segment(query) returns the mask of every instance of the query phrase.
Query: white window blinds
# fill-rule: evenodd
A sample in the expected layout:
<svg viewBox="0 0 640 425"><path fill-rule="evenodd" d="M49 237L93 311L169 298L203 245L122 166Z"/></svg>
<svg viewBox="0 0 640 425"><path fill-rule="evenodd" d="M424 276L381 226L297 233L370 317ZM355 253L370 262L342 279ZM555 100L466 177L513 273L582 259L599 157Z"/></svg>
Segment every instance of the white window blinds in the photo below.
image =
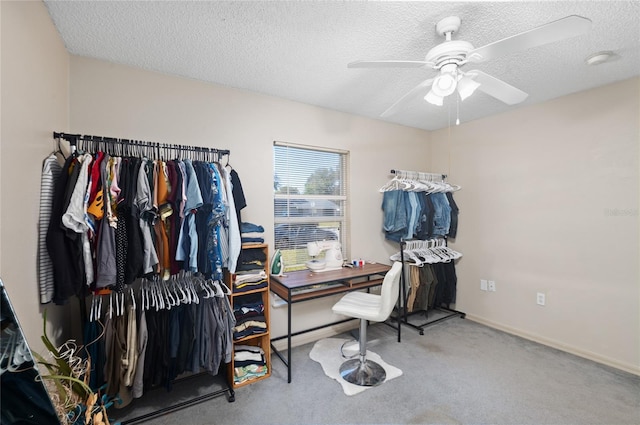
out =
<svg viewBox="0 0 640 425"><path fill-rule="evenodd" d="M274 142L274 214L275 248L281 250L286 270L304 269L304 263L309 259L306 247L307 242L327 240L337 240L341 242L343 255L348 258L347 222L348 152L344 151L295 145L282 142Z"/></svg>

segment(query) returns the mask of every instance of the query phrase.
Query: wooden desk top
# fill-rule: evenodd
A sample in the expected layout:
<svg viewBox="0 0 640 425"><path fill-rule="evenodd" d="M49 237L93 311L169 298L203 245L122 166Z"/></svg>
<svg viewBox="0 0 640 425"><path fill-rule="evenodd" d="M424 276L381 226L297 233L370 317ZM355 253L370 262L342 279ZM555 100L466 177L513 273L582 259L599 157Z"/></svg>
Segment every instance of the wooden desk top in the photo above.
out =
<svg viewBox="0 0 640 425"><path fill-rule="evenodd" d="M366 277L379 274L384 275L391 267L383 264L371 264L367 263L364 267L343 267L342 269L322 272L314 272L310 270L304 270L287 273L283 276L278 276L274 275L270 276L272 284L280 285L288 289L301 288L314 285L347 281L353 279Z"/></svg>

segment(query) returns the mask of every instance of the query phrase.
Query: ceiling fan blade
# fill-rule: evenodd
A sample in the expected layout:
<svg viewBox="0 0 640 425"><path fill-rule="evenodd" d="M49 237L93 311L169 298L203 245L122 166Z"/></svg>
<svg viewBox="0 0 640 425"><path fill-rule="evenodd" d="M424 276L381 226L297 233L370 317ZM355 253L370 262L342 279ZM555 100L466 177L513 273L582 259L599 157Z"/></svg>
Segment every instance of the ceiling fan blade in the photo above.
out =
<svg viewBox="0 0 640 425"><path fill-rule="evenodd" d="M528 94L515 87L514 87L503 81L481 71L477 70L467 71L466 75L480 84L477 89L482 91L491 96L509 105L514 105L523 102L528 96Z"/></svg>
<svg viewBox="0 0 640 425"><path fill-rule="evenodd" d="M420 61L388 60L383 60L379 61L356 61L352 62L347 65L348 68L388 68L392 67L399 68L411 68L430 67L434 64L430 63L432 62Z"/></svg>
<svg viewBox="0 0 640 425"><path fill-rule="evenodd" d="M468 61L478 63L486 61L495 57L531 48L573 37L587 33L591 26L591 20L575 15L571 15L524 32L489 44L470 51L467 56Z"/></svg>
<svg viewBox="0 0 640 425"><path fill-rule="evenodd" d="M393 114L399 110L405 104L409 101L415 96L423 92L432 85L434 79L432 78L424 81L419 84L407 93L401 98L397 101L381 114L381 117L387 117Z"/></svg>

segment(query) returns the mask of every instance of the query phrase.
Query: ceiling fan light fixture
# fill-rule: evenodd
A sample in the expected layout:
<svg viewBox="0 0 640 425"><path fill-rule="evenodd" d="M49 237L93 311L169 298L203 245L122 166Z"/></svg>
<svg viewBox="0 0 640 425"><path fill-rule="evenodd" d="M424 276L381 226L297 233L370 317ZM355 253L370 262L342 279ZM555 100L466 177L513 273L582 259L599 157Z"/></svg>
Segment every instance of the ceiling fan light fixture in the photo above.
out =
<svg viewBox="0 0 640 425"><path fill-rule="evenodd" d="M443 104L443 97L436 94L435 94L433 90L430 90L424 98L425 100L431 104L438 106L442 106Z"/></svg>
<svg viewBox="0 0 640 425"><path fill-rule="evenodd" d="M445 97L452 94L455 90L457 85L457 77L456 73L457 67L455 64L448 64L443 66L439 75L435 79L432 85L432 90L437 96L441 97Z"/></svg>
<svg viewBox="0 0 640 425"><path fill-rule="evenodd" d="M476 89L481 85L471 78L464 75L458 82L457 86L458 92L462 101L463 101L474 93Z"/></svg>
<svg viewBox="0 0 640 425"><path fill-rule="evenodd" d="M439 95L443 97L451 94L455 91L456 85L456 81L453 75L447 73L443 73L437 77L433 84L432 89Z"/></svg>

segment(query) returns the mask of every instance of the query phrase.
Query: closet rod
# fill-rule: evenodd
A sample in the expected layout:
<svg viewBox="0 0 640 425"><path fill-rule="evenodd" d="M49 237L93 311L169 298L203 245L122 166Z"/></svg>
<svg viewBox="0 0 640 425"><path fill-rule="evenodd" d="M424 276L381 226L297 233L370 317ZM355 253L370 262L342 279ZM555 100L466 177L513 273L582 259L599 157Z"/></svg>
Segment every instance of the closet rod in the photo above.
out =
<svg viewBox="0 0 640 425"><path fill-rule="evenodd" d="M401 170L391 169L390 172L392 174L396 174L400 175L404 173L405 174L412 174L410 173L421 175L427 175L431 176L440 177L443 179L446 179L447 175L445 174L432 173L420 172Z"/></svg>
<svg viewBox="0 0 640 425"><path fill-rule="evenodd" d="M230 154L230 150L224 150L213 148L194 146L172 144L155 142L143 141L118 138L107 137L90 135L72 134L61 132L53 132L53 139L63 139L69 142L71 147L71 150L74 151L78 140L97 142L104 142L146 147L175 150L189 151L205 153L213 153L221 156Z"/></svg>

